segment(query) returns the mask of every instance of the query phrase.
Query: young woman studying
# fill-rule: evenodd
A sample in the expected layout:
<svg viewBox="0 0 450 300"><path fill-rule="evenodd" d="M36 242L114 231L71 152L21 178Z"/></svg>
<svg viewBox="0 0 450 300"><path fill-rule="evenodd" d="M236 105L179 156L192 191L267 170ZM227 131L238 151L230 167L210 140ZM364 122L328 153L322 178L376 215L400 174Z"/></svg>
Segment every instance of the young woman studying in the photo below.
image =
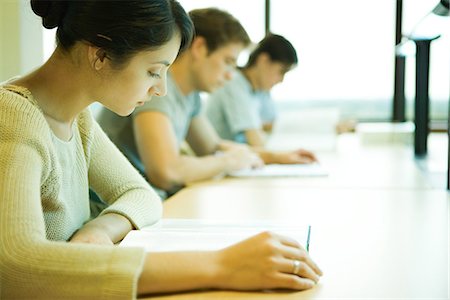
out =
<svg viewBox="0 0 450 300"><path fill-rule="evenodd" d="M307 289L314 285L321 273L306 251L289 238L267 233L262 233L222 250L209 252L146 253L140 248L125 248L114 246L132 229L152 224L161 217L161 201L146 182L109 140L91 116L87 107L96 100L120 115L127 115L154 95L164 95L166 72L178 54L188 46L193 37L193 27L189 18L178 2L171 0L107 1L45 1L31 0L33 11L42 18L45 28L57 28L57 49L47 62L30 74L10 80L0 88L0 299L133 299L139 294L179 291L204 288L238 289L243 290L273 288ZM97 218L90 220L88 186L111 204Z"/></svg>

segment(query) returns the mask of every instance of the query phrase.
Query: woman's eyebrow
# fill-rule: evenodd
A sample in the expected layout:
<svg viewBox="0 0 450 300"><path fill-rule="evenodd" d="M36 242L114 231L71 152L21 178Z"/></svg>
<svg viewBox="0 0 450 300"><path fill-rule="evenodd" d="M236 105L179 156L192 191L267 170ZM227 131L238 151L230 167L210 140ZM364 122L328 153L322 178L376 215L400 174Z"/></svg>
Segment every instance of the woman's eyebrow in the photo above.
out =
<svg viewBox="0 0 450 300"><path fill-rule="evenodd" d="M166 66L170 66L170 64L167 60L164 60L155 62L151 63L153 64L162 64Z"/></svg>

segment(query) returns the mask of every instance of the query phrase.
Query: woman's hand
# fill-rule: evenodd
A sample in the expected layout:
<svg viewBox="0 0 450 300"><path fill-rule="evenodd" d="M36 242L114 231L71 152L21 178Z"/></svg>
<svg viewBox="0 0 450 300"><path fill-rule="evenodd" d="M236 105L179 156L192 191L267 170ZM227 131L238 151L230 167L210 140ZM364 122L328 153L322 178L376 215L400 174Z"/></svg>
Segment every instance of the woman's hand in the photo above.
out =
<svg viewBox="0 0 450 300"><path fill-rule="evenodd" d="M70 238L70 242L79 243L87 243L107 245L112 245L120 241L133 227L127 218L115 213L106 213L86 223Z"/></svg>
<svg viewBox="0 0 450 300"><path fill-rule="evenodd" d="M302 290L312 288L319 279L322 273L306 252L296 241L289 238L268 232L263 232L226 248L215 251L156 252L148 253L143 268L138 284L138 294L162 293L201 289L258 290L281 288L285 289Z"/></svg>
<svg viewBox="0 0 450 300"><path fill-rule="evenodd" d="M302 290L312 288L319 279L322 274L322 272L310 257L308 253L293 239L268 232L264 232L259 234L220 251L218 263L219 265L218 288L244 290L250 290L284 288L298 290Z"/></svg>
<svg viewBox="0 0 450 300"><path fill-rule="evenodd" d="M85 243L94 244L109 245L113 245L111 238L107 235L105 231L99 229L94 227L95 226L92 226L88 227L84 227L79 230L71 237L70 242L75 243Z"/></svg>

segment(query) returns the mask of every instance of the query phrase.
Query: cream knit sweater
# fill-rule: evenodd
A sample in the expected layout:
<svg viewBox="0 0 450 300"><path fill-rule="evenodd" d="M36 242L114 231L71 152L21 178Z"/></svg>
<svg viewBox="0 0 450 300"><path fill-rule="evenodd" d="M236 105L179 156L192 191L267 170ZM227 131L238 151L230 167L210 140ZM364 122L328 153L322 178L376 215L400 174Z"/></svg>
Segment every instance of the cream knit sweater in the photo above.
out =
<svg viewBox="0 0 450 300"><path fill-rule="evenodd" d="M89 219L88 185L111 204L103 213L113 212L126 216L136 228L155 223L161 216L162 210L161 201L145 181L109 140L87 110L81 113L74 124L73 136L69 142L61 141L53 133L28 89L15 86L0 87L0 299L132 299L136 297L137 280L142 268L145 254L143 249L83 244L72 244L66 242L74 232Z"/></svg>

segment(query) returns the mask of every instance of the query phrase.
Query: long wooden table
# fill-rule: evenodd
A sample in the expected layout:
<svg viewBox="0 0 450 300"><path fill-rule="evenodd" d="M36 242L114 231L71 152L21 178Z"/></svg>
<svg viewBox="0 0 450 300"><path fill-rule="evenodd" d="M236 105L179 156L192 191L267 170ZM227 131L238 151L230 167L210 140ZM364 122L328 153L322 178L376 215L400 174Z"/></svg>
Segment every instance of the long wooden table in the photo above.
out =
<svg viewBox="0 0 450 300"><path fill-rule="evenodd" d="M274 291L258 292L212 291L199 291L156 296L151 299L228 299L232 298L261 299L450 299L449 276L450 197L446 189L433 189L426 183L414 164L412 150L402 150L394 147L383 149L372 148L350 153L337 151L337 157L325 158L330 170L329 178L266 179L221 179L193 185L181 191L164 203L164 218L193 218L223 220L248 220L252 219L281 220L312 224L310 252L325 274L318 285L311 290L299 292ZM404 173L404 177L393 176ZM376 157L382 160L377 164Z"/></svg>

